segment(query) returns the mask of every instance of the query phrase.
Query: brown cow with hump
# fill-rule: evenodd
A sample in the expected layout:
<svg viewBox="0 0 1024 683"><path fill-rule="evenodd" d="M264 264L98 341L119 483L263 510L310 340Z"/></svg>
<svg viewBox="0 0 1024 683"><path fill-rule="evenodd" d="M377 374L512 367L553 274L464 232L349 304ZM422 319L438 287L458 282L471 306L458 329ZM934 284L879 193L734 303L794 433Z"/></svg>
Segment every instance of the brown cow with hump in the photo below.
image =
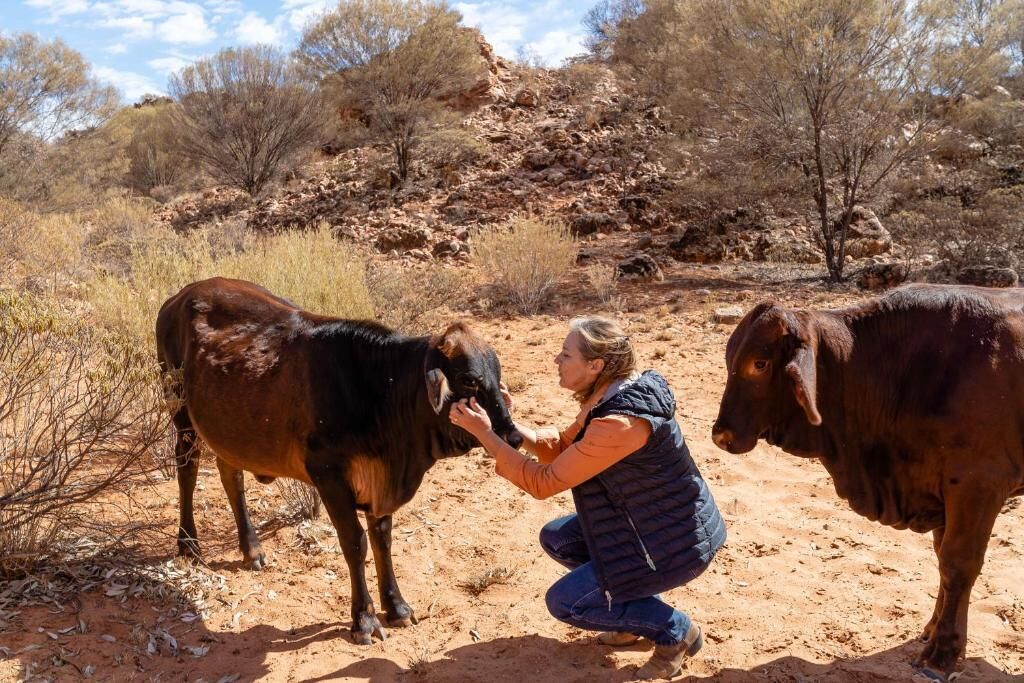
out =
<svg viewBox="0 0 1024 683"><path fill-rule="evenodd" d="M277 477L290 477L315 486L336 529L352 582L353 640L369 645L373 635L385 638L363 576L368 541L356 513L364 510L377 571L381 602L392 626L415 624L415 616L399 591L390 556L392 513L413 497L424 475L437 459L464 454L479 444L473 436L449 423L448 407L452 401L475 396L491 418L495 430L516 448L522 443L500 394L500 367L493 349L465 326L457 323L435 337L405 337L373 322L344 320L307 312L259 287L244 281L216 278L188 285L162 305L156 324L157 354L163 370L173 378L172 396L180 401L173 418L178 433L176 449L180 503L179 554L198 557L199 549L193 512L193 496L198 470L196 439L201 438L213 452L235 518L242 553L256 570L266 562L245 504L242 472L249 471L265 484Z"/></svg>
<svg viewBox="0 0 1024 683"><path fill-rule="evenodd" d="M914 665L938 679L952 672L965 648L970 591L981 569L993 524L1007 498L1024 493L1024 291L955 286L911 285L851 308L822 311L784 308L773 303L761 303L746 315L730 337L726 351L727 381L713 433L714 443L731 453L747 453L762 439L793 455L819 459L831 475L837 492L860 515L898 529L932 533L939 564L940 583L935 610L921 637L927 643Z"/></svg>

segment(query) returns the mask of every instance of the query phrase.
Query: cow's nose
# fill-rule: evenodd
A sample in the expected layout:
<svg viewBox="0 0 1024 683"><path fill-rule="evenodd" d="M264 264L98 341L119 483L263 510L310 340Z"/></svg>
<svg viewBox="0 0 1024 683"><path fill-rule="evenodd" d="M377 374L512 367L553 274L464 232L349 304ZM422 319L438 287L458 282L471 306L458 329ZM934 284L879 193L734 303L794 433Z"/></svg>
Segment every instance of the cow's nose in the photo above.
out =
<svg viewBox="0 0 1024 683"><path fill-rule="evenodd" d="M731 430L720 428L717 424L713 427L712 440L720 449L728 451L734 439L734 436Z"/></svg>
<svg viewBox="0 0 1024 683"><path fill-rule="evenodd" d="M506 436L506 440L514 449L519 449L523 442L523 437L518 431L513 428Z"/></svg>

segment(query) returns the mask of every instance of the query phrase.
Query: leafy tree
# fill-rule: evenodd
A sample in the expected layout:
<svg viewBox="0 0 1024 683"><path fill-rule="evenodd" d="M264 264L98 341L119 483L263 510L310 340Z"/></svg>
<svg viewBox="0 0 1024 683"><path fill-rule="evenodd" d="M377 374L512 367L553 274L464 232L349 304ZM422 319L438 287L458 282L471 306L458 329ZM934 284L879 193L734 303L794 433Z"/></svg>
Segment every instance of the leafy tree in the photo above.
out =
<svg viewBox="0 0 1024 683"><path fill-rule="evenodd" d="M481 78L484 67L474 33L460 26L461 15L443 3L429 0L342 0L337 7L305 32L297 52L298 59L330 95L340 110L365 123L372 138L386 141L393 150L398 174L402 180L407 179L413 150L426 134L453 125L444 103L445 99L466 91Z"/></svg>

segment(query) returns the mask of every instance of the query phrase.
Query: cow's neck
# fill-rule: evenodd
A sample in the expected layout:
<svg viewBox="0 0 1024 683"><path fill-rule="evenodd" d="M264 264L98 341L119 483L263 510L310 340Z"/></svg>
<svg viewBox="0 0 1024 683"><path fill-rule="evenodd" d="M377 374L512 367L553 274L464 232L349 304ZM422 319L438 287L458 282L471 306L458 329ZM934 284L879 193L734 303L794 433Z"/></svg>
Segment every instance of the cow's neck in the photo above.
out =
<svg viewBox="0 0 1024 683"><path fill-rule="evenodd" d="M848 501L855 511L869 518L899 528L906 524L900 502L899 483L887 468L891 466L894 448L899 449L899 435L879 433L881 425L893 423L889 413L897 409L893 397L880 390L878 374L882 359L871 355L872 350L888 348L875 309L857 308L822 314L825 326L818 331L818 402L823 421L820 427L809 429L817 455L832 477L837 493Z"/></svg>

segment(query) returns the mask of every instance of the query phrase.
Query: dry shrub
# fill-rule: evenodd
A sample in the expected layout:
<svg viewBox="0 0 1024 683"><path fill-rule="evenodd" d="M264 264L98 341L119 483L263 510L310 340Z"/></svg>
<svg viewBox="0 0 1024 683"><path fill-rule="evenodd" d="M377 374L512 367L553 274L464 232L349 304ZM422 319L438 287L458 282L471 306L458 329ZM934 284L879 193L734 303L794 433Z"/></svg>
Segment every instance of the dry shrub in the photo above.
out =
<svg viewBox="0 0 1024 683"><path fill-rule="evenodd" d="M992 138L997 145L1016 144L1019 140L1024 121L1024 104L1017 100L1007 99L996 95L983 99L972 99L957 107L950 114L950 121L963 130L981 139Z"/></svg>
<svg viewBox="0 0 1024 683"><path fill-rule="evenodd" d="M152 218L152 202L123 197L112 197L94 209L86 213L83 217L93 226L85 242L86 254L93 266L105 272L123 274L129 269L133 249L138 245L160 234L160 229L154 225Z"/></svg>
<svg viewBox="0 0 1024 683"><path fill-rule="evenodd" d="M85 231L83 224L74 215L64 214L39 215L26 211L16 203L0 200L0 277L17 287L55 292L75 275L81 266Z"/></svg>
<svg viewBox="0 0 1024 683"><path fill-rule="evenodd" d="M463 275L436 262L418 267L403 267L382 261L371 261L366 268L366 285L378 320L391 327L406 333L427 333L435 330L439 322L436 313L443 307L455 308L461 305L468 296L469 287Z"/></svg>
<svg viewBox="0 0 1024 683"><path fill-rule="evenodd" d="M614 263L602 263L588 266L585 270L586 275L593 291L603 304L609 305L615 302L615 294L619 279L619 271Z"/></svg>
<svg viewBox="0 0 1024 683"><path fill-rule="evenodd" d="M153 452L165 453L169 430L155 360L149 351L128 338L99 331L31 296L7 294L0 296L0 575L16 574L61 551L61 541L99 535L111 540L124 540L139 524L120 512L140 478L154 469Z"/></svg>
<svg viewBox="0 0 1024 683"><path fill-rule="evenodd" d="M133 252L127 277L100 276L91 284L89 297L101 322L152 344L156 314L164 301L186 284L214 276L244 279L256 283L304 308L320 313L350 318L370 318L373 310L364 280L364 266L360 255L349 246L333 237L328 227L322 223L307 231L290 231L268 236L234 232L226 238L224 233L215 228L193 231L183 236L170 235L146 243Z"/></svg>
<svg viewBox="0 0 1024 683"><path fill-rule="evenodd" d="M915 253L931 251L944 260L954 271L969 265L988 265L1018 269L1024 257L1024 186L1015 186L988 191L967 208L958 198L952 197L923 201L886 219L896 239Z"/></svg>
<svg viewBox="0 0 1024 683"><path fill-rule="evenodd" d="M301 481L290 479L278 479L276 483L281 494L289 508L302 520L314 520L319 517L321 509L321 500L317 491L314 487Z"/></svg>
<svg viewBox="0 0 1024 683"><path fill-rule="evenodd" d="M571 64L560 70L561 83L567 92L570 102L579 103L592 98L598 91L599 87L603 81L612 81L613 77L610 70L605 66L593 63L580 62Z"/></svg>
<svg viewBox="0 0 1024 683"><path fill-rule="evenodd" d="M533 313L541 306L549 289L575 262L578 246L565 224L554 219L533 217L514 217L505 225L481 229L473 238L473 260L496 287L509 297L516 307L523 313Z"/></svg>

